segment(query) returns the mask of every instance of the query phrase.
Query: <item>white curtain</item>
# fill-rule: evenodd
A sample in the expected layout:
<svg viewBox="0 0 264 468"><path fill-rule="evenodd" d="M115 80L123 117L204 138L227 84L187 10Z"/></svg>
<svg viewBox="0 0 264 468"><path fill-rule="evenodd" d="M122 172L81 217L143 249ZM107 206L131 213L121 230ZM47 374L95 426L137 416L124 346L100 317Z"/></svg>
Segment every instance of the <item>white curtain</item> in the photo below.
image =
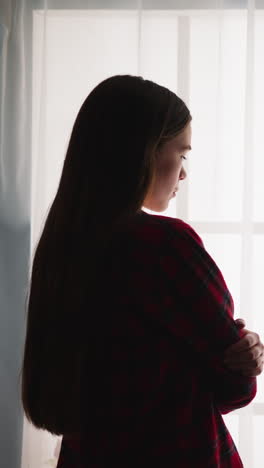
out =
<svg viewBox="0 0 264 468"><path fill-rule="evenodd" d="M258 332L264 339L263 298L264 242L264 160L262 148L262 110L264 106L264 70L263 57L264 35L264 0L211 0L141 0L93 0L27 0L9 2L5 0L1 8L0 27L1 64L0 189L0 221L4 228L11 226L14 232L20 232L22 226L28 227L20 253L27 272L32 260L32 253L44 223L50 205L56 192L73 123L81 104L94 86L107 77L116 74L136 74L165 85L185 100L193 116L192 126L193 130L192 148L186 164L188 177L181 185L181 189L164 214L183 219L195 228L223 273L235 303L235 318L244 317L248 328ZM246 468L263 468L262 433L264 426L264 378L259 375L257 396L251 404L224 417ZM22 468L43 468L56 465L60 440L43 431L37 431L24 420L22 462ZM24 322L24 304L21 300L13 327L18 330L18 324ZM15 288L23 295L27 285L16 280ZM14 341L5 348L6 357L13 355ZM7 289L12 278L3 278L3 292ZM6 309L11 308L11 301L3 294ZM14 255L10 271L15 270L17 259ZM8 445L18 446L19 430L15 440ZM13 360L17 364L21 358L18 354ZM21 416L16 414L18 428ZM23 336L16 334L20 344Z"/></svg>

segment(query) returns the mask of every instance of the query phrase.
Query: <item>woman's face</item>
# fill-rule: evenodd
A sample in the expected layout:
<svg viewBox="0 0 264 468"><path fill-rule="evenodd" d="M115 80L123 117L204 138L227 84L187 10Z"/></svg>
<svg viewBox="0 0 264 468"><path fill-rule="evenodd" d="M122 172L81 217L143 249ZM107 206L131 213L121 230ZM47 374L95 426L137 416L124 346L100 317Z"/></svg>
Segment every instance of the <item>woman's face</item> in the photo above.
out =
<svg viewBox="0 0 264 468"><path fill-rule="evenodd" d="M166 209L171 198L176 195L172 193L179 189L179 181L185 179L187 175L185 170L182 165L187 152L191 150L191 124L189 123L182 132L162 146L157 155L157 165L156 178L150 194L150 191L145 198L143 206L146 208L156 212L162 212Z"/></svg>

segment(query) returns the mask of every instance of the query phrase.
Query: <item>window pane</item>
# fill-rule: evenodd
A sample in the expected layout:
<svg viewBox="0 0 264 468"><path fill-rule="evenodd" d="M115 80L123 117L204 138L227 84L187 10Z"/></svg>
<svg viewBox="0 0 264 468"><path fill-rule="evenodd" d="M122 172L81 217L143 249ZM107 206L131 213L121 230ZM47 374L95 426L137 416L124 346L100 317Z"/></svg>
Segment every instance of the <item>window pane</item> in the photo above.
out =
<svg viewBox="0 0 264 468"><path fill-rule="evenodd" d="M238 450L239 432L239 419L238 415L237 415L230 413L229 414L223 415L222 416L225 423Z"/></svg>
<svg viewBox="0 0 264 468"><path fill-rule="evenodd" d="M228 288L233 298L234 304L234 318L238 318L240 311L240 285L241 243L241 236L236 234L203 234L199 236L202 238L206 249L213 259L221 271L222 273Z"/></svg>
<svg viewBox="0 0 264 468"><path fill-rule="evenodd" d="M256 415L253 419L253 429L254 433L253 438L254 443L253 441L254 452L253 450L254 458L254 465L251 466L254 468L263 468L263 435L264 419L264 415Z"/></svg>
<svg viewBox="0 0 264 468"><path fill-rule="evenodd" d="M244 134L243 130L244 120L244 111L246 41L246 16L241 13L234 13L228 12L221 17L208 13L204 16L195 16L191 17L190 84L190 109L193 116L193 132L192 145L193 149L189 158L189 174L190 184L189 217L195 221L240 221L242 211L242 185Z"/></svg>
<svg viewBox="0 0 264 468"><path fill-rule="evenodd" d="M263 141L263 119L264 97L264 89L263 85L264 79L263 43L264 39L264 14L259 12L255 19L255 62L254 85L254 92L255 96L254 103L255 108L254 127L255 135L254 148L252 148L252 153L247 156L251 159L254 158L253 165L254 163L254 220L264 222L264 212L263 208L264 192L263 176L264 172Z"/></svg>
<svg viewBox="0 0 264 468"><path fill-rule="evenodd" d="M261 341L264 342L264 306L263 283L264 259L264 235L255 235L253 238L253 267L252 290L252 318L252 330L256 332L260 335ZM263 373L257 377L257 395L254 401L259 402L264 402L264 377Z"/></svg>
<svg viewBox="0 0 264 468"><path fill-rule="evenodd" d="M161 85L167 87L174 92L177 92L177 75L178 71L177 60L177 54L172 52L172 45L174 51L177 51L178 43L178 13L171 11L143 11L142 16L141 39L141 48L140 52L141 58L141 64L140 74L146 79L154 80Z"/></svg>

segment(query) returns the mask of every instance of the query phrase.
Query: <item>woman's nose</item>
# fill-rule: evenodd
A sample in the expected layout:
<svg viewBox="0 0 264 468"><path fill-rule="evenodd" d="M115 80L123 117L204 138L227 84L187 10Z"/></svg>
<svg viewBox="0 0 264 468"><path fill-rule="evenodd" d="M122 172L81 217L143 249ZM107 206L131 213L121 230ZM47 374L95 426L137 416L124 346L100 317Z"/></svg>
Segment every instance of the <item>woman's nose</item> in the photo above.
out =
<svg viewBox="0 0 264 468"><path fill-rule="evenodd" d="M187 174L184 168L182 168L180 174L180 178L179 176L180 180L181 180L185 179L187 176Z"/></svg>

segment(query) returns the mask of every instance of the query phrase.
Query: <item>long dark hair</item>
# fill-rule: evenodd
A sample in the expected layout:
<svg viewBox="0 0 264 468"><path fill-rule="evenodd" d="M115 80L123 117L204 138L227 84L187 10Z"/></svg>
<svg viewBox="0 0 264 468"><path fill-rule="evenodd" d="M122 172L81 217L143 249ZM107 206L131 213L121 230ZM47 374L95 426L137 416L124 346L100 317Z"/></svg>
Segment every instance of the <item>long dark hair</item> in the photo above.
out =
<svg viewBox="0 0 264 468"><path fill-rule="evenodd" d="M80 402L84 357L89 345L91 354L92 333L96 318L92 306L98 299L100 263L109 240L119 224L140 212L147 193L155 179L155 157L162 144L182 131L191 119L190 113L184 102L170 90L140 76L118 75L106 79L94 88L82 104L74 124L65 159L57 193L49 210L43 230L35 250L30 279L29 297L27 307L27 327L22 370L22 403L27 418L38 428L46 429L54 434L80 431L80 414L77 407Z"/></svg>

